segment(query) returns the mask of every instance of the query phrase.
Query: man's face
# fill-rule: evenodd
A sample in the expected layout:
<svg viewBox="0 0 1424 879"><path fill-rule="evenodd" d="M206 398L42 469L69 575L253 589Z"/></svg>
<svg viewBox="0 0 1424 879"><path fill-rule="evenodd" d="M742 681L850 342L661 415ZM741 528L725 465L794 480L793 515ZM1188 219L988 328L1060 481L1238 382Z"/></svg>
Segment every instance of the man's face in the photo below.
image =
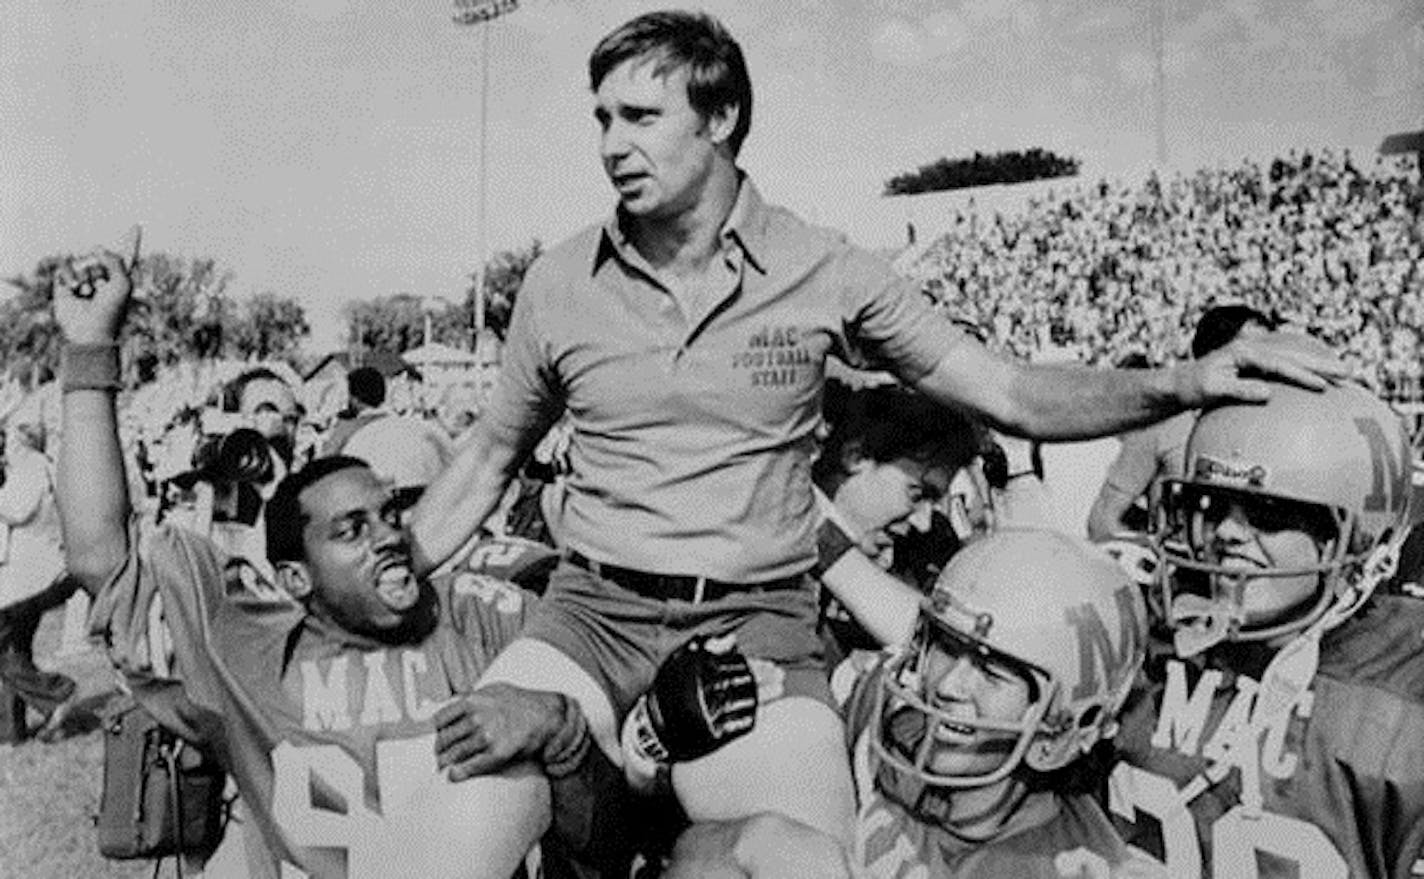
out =
<svg viewBox="0 0 1424 879"><path fill-rule="evenodd" d="M421 606L422 593L428 588L414 576L408 535L401 523L400 505L370 469L352 466L322 478L302 491L301 500L307 519L303 534L307 567L311 581L311 606L316 614L327 617L348 631L377 636L401 627Z"/></svg>
<svg viewBox="0 0 1424 879"><path fill-rule="evenodd" d="M600 149L603 166L620 198L622 208L634 217L662 219L684 215L699 203L713 168L716 149L709 124L689 103L687 93L688 73L682 69L672 69L662 76L656 75L657 58L632 58L611 70L596 89L595 117L602 131Z"/></svg>
<svg viewBox="0 0 1424 879"><path fill-rule="evenodd" d="M255 379L244 386L239 404L239 412L251 426L269 440L280 437L294 440L299 420L294 393L284 382L270 379Z"/></svg>
<svg viewBox="0 0 1424 879"><path fill-rule="evenodd" d="M931 641L925 661L925 686L934 706L951 717L973 722L1013 724L1022 721L1029 708L1030 686L1023 676L1010 665L971 649L967 644L941 637ZM936 723L930 733L934 741L927 768L940 775L977 775L990 772L1002 765L1016 742L1017 734L978 728L972 724L956 725L952 721Z"/></svg>
<svg viewBox="0 0 1424 879"><path fill-rule="evenodd" d="M1251 576L1255 572L1277 569L1303 569L1317 567L1323 559L1323 548L1315 535L1305 528L1304 512L1301 505L1273 499L1221 493L1206 496L1195 519L1191 540L1208 562L1240 574L1241 607L1248 625L1269 623L1283 616L1285 612L1316 596L1321 576L1314 572L1285 576Z"/></svg>
<svg viewBox="0 0 1424 879"><path fill-rule="evenodd" d="M859 458L849 465L849 475L836 490L833 500L836 507L859 532L861 548L875 559L892 546L894 535L914 531L927 532L931 525L934 506L947 492L951 476L948 466L935 462L918 462L906 456L886 462L878 462L868 458Z"/></svg>

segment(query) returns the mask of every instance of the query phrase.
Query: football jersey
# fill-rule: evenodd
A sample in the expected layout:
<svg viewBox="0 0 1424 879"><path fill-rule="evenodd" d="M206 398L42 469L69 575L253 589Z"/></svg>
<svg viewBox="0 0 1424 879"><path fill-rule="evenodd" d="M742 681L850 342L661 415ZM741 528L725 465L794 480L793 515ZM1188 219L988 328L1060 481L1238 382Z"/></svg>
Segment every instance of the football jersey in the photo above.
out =
<svg viewBox="0 0 1424 879"><path fill-rule="evenodd" d="M1106 879L1129 860L1129 853L1094 799L1087 794L1053 795L1056 806L1049 820L1042 820L1042 813L1023 810L1011 817L990 841L969 842L913 812L904 804L914 798L920 815L933 812L942 793L921 786L916 798L912 783L896 777L870 747L871 722L884 665L860 677L847 708L847 732L858 803L851 873L859 879L930 879L934 877L1028 877L1032 879Z"/></svg>
<svg viewBox="0 0 1424 879"><path fill-rule="evenodd" d="M1170 656L1126 708L1118 738L1119 758L1109 781L1109 811L1115 825L1131 845L1164 864L1172 877L1424 877L1424 604L1414 599L1378 595L1366 609L1323 639L1318 675L1285 712L1251 722L1264 659L1226 666L1225 655L1246 656L1240 645L1224 645L1189 663Z"/></svg>
<svg viewBox="0 0 1424 879"><path fill-rule="evenodd" d="M134 680L179 679L184 697L176 723L185 733L209 746L237 783L247 818L249 875L263 877L371 877L401 844L384 833L390 814L417 785L442 782L436 766L432 715L453 694L470 690L496 652L515 638L531 602L529 596L506 582L465 569L432 580L441 618L431 634L418 644L389 645L339 629L307 613L303 606L253 576L245 562L221 553L206 539L182 528L157 528L96 598L90 627L106 637L114 663ZM164 626L150 625L160 606Z"/></svg>
<svg viewBox="0 0 1424 879"><path fill-rule="evenodd" d="M560 552L546 544L514 535L483 536L472 542L440 567L437 572L470 570L510 582L541 596L547 587L549 577L561 559Z"/></svg>

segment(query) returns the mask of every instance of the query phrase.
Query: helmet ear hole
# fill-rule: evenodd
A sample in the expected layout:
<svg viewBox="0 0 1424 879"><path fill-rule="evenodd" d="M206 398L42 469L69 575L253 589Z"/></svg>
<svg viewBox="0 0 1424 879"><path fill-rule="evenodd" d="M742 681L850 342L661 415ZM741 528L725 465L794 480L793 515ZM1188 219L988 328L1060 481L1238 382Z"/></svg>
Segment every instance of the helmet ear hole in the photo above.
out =
<svg viewBox="0 0 1424 879"><path fill-rule="evenodd" d="M1096 703L1087 707L1079 716L1077 725L1080 730L1091 727L1096 724L1102 713L1102 707Z"/></svg>

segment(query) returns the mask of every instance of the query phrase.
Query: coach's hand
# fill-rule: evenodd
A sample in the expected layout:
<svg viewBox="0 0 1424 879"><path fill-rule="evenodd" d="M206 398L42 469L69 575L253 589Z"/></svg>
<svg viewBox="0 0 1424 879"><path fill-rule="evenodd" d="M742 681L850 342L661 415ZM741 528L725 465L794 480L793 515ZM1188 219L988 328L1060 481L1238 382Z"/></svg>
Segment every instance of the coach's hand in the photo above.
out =
<svg viewBox="0 0 1424 879"><path fill-rule="evenodd" d="M540 761L550 743L555 741L566 721L566 698L557 692L530 690L503 683L495 683L458 697L440 708L435 715L437 765L453 782L499 771L516 762Z"/></svg>
<svg viewBox="0 0 1424 879"><path fill-rule="evenodd" d="M133 289L132 276L138 264L141 228L134 226L119 253L105 249L98 249L83 257L65 261L55 272L53 278L53 303L54 315L68 342L77 344L110 343L118 337Z"/></svg>
<svg viewBox="0 0 1424 879"><path fill-rule="evenodd" d="M1238 340L1201 359L1175 367L1175 382L1179 400L1187 408L1230 402L1264 402L1269 396L1271 382L1285 382L1313 390L1321 390L1330 384L1351 377L1352 369L1317 340L1293 332L1277 332L1247 340Z"/></svg>

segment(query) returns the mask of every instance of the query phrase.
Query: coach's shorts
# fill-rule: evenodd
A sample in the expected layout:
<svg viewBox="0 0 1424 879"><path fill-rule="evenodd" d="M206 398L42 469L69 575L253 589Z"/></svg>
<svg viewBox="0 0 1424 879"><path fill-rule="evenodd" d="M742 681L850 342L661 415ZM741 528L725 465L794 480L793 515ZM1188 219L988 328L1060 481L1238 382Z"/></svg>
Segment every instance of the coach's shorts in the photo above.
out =
<svg viewBox="0 0 1424 879"><path fill-rule="evenodd" d="M598 682L609 696L619 722L650 685L659 666L671 652L697 634L735 632L737 647L747 656L773 661L785 671L785 696L808 696L835 708L829 688L823 646L816 632L818 606L811 579L807 578L805 588L738 594L705 603L650 599L563 560L550 577L549 586L520 634L548 643L572 659Z"/></svg>

